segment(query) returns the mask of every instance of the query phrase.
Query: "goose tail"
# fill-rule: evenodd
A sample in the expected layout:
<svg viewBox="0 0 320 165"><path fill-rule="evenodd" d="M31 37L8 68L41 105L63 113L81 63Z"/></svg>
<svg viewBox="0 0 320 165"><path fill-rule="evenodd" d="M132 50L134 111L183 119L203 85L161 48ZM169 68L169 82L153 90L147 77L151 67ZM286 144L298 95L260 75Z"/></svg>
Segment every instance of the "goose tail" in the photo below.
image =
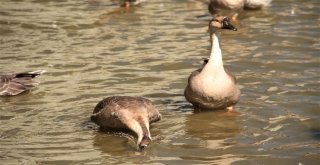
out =
<svg viewBox="0 0 320 165"><path fill-rule="evenodd" d="M46 72L45 70L39 70L30 72L23 73L19 73L14 76L17 78L25 78L29 77L30 78L34 78Z"/></svg>
<svg viewBox="0 0 320 165"><path fill-rule="evenodd" d="M36 77L44 73L46 71L44 70L37 70L39 71L27 72L14 74L6 75L2 75L0 78L0 95L6 96L11 95L11 96L16 95L17 95L23 92L31 89L38 85L39 83L33 80Z"/></svg>

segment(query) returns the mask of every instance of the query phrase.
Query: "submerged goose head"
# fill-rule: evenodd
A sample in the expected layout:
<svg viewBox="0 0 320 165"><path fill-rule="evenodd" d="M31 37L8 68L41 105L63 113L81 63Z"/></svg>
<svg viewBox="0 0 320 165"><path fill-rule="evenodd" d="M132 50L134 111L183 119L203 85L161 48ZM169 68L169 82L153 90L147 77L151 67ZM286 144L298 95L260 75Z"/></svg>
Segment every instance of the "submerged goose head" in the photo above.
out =
<svg viewBox="0 0 320 165"><path fill-rule="evenodd" d="M152 141L151 137L145 136L143 136L141 140L139 138L137 142L137 143L140 150L142 150L146 148L151 142Z"/></svg>

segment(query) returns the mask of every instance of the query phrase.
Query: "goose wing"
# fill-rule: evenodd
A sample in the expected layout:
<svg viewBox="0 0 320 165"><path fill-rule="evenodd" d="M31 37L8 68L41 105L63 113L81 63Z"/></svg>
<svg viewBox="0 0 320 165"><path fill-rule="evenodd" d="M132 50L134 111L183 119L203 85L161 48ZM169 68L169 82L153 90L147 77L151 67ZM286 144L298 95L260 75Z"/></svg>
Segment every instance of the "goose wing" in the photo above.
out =
<svg viewBox="0 0 320 165"><path fill-rule="evenodd" d="M149 121L149 123L153 123L158 121L161 120L161 115L158 111L154 106L150 100L143 98L141 98L141 100L143 103L147 110Z"/></svg>
<svg viewBox="0 0 320 165"><path fill-rule="evenodd" d="M237 81L235 75L230 71L226 69L225 70L227 74L231 79L234 83L235 85Z"/></svg>
<svg viewBox="0 0 320 165"><path fill-rule="evenodd" d="M38 83L32 80L34 78L38 76L44 72L45 71L37 71L33 72L23 73L14 74L10 74L0 75L0 95L17 95L36 86Z"/></svg>

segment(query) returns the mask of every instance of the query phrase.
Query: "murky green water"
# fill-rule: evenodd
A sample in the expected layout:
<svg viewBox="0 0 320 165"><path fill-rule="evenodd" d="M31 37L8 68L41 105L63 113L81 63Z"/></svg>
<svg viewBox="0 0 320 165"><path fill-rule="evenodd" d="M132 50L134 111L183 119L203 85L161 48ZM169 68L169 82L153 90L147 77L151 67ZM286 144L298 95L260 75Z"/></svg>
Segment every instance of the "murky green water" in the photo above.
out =
<svg viewBox="0 0 320 165"><path fill-rule="evenodd" d="M319 55L320 45L320 2L316 0L274 0L271 7L261 11L249 11L240 13L237 32L223 31L220 38L225 65L237 76L242 93L241 100L236 107L237 115L229 115L223 112L193 113L191 105L184 99L183 93L189 73L201 65L202 58L209 56L209 37L207 31L207 22L195 19L199 16L207 13L207 6L199 0L151 0L129 11L119 10L111 1L93 0L82 1L62 0L1 0L0 8L0 71L28 71L44 69L48 72L40 77L41 85L30 92L14 97L0 97L0 164L177 164L279 164L284 165L301 164L305 165L320 164L320 59ZM152 126L151 132L155 139L152 145L144 152L136 152L134 141L118 136L113 136L93 129L88 121L94 107L102 98L112 95L139 95L151 99L163 115L163 120Z"/></svg>

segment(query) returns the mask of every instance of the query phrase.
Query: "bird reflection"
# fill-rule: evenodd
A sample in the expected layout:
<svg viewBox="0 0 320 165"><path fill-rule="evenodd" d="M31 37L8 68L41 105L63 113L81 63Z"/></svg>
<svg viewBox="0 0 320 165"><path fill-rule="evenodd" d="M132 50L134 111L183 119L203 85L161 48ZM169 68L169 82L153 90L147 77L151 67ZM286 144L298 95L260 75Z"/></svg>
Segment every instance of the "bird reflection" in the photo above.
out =
<svg viewBox="0 0 320 165"><path fill-rule="evenodd" d="M119 134L113 133L109 133L100 131L96 133L93 139L93 145L103 152L110 154L111 154L114 156L119 156L123 155L123 153L130 151L134 152L135 151L135 143L134 136L129 134L125 134L117 133Z"/></svg>
<svg viewBox="0 0 320 165"><path fill-rule="evenodd" d="M223 148L231 145L224 140L234 137L240 133L239 121L237 119L240 115L232 111L232 113L223 111L212 111L210 112L196 113L189 115L186 119L185 125L185 130L186 134L192 136L192 137L201 139L204 144L206 148L217 148L221 147Z"/></svg>

